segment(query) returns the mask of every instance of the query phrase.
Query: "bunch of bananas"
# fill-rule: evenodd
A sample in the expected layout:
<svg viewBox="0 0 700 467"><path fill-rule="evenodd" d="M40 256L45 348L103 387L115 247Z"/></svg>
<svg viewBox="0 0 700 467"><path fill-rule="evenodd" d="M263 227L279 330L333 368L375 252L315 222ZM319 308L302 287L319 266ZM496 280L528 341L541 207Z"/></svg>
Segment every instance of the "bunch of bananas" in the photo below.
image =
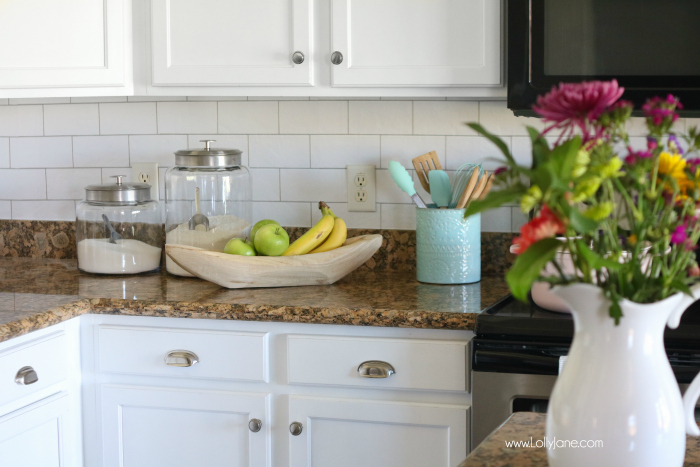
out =
<svg viewBox="0 0 700 467"><path fill-rule="evenodd" d="M326 203L320 202L319 207L323 215L320 221L287 248L283 256L291 256L324 252L332 250L343 245L347 238L347 227L345 221L335 215Z"/></svg>

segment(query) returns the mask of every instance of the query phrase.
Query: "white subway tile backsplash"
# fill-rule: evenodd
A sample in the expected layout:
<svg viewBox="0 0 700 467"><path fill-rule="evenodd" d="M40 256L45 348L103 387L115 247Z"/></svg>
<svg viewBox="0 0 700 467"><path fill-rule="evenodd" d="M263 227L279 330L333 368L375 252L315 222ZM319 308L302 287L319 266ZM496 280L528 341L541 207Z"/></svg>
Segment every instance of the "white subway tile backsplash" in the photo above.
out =
<svg viewBox="0 0 700 467"><path fill-rule="evenodd" d="M413 168L412 159L435 150L444 169L445 163L445 136L391 136L383 135L381 138L381 167L388 168L390 161L394 160L400 162L406 169Z"/></svg>
<svg viewBox="0 0 700 467"><path fill-rule="evenodd" d="M277 101L231 101L231 102L218 102L218 133L231 134L275 134L279 133L279 109Z"/></svg>
<svg viewBox="0 0 700 467"><path fill-rule="evenodd" d="M36 137L10 138L10 146L11 168L44 168L73 167L72 152L72 139L69 135L59 137Z"/></svg>
<svg viewBox="0 0 700 467"><path fill-rule="evenodd" d="M156 103L104 103L99 105L100 125L100 133L104 135L117 134L123 135L136 134L157 134Z"/></svg>
<svg viewBox="0 0 700 467"><path fill-rule="evenodd" d="M350 228L375 229L380 229L380 211L378 206L376 212L349 212L347 203L328 203L333 213L344 220L348 226L353 226ZM317 205L312 204L312 225L318 222L321 218L322 214Z"/></svg>
<svg viewBox="0 0 700 467"><path fill-rule="evenodd" d="M511 207L511 214L512 232L519 232L521 227L528 222L528 215L523 213L519 207Z"/></svg>
<svg viewBox="0 0 700 467"><path fill-rule="evenodd" d="M39 136L43 135L43 107L40 105L29 105L25 106L4 106L0 107L0 136Z"/></svg>
<svg viewBox="0 0 700 467"><path fill-rule="evenodd" d="M412 204L381 204L381 228L384 229L409 230L416 230L416 206Z"/></svg>
<svg viewBox="0 0 700 467"><path fill-rule="evenodd" d="M309 136L303 135L249 135L249 163L251 167L286 168L310 168L310 157Z"/></svg>
<svg viewBox="0 0 700 467"><path fill-rule="evenodd" d="M252 184L253 190L252 195L254 201L280 201L280 169L251 168Z"/></svg>
<svg viewBox="0 0 700 467"><path fill-rule="evenodd" d="M481 101L479 104L479 123L489 132L497 135L514 136L528 136L526 126L531 126L541 131L544 127L542 120L534 117L516 117L511 110L508 109L505 101Z"/></svg>
<svg viewBox="0 0 700 467"><path fill-rule="evenodd" d="M281 134L348 134L348 101L280 101L279 106L279 129Z"/></svg>
<svg viewBox="0 0 700 467"><path fill-rule="evenodd" d="M84 199L85 195L85 187L89 185L101 184L101 169L97 168L81 168L77 169L46 169L47 195L47 199L64 200L68 199L79 200Z"/></svg>
<svg viewBox="0 0 700 467"><path fill-rule="evenodd" d="M215 140L211 145L212 148L236 149L242 151L241 158L241 163L246 166L249 166L248 149L248 135L237 135L197 134L195 135L188 135L188 148L191 149L205 148L205 143L201 140Z"/></svg>
<svg viewBox="0 0 700 467"><path fill-rule="evenodd" d="M0 219L5 220L7 220L12 219L11 214L11 201L0 201Z"/></svg>
<svg viewBox="0 0 700 467"><path fill-rule="evenodd" d="M450 170L455 170L465 163L482 163L485 170L492 171L499 167L504 165L505 157L492 142L483 137L477 136L472 137L468 136L463 137L459 136L447 136L446 141L446 168ZM509 148L511 144L510 137L501 137Z"/></svg>
<svg viewBox="0 0 700 467"><path fill-rule="evenodd" d="M380 135L312 135L310 138L311 168L343 168L347 165L380 165Z"/></svg>
<svg viewBox="0 0 700 467"><path fill-rule="evenodd" d="M116 179L111 177L119 175L124 175L123 182L131 182L131 168L101 168L101 183L105 184L108 183L116 183Z"/></svg>
<svg viewBox="0 0 700 467"><path fill-rule="evenodd" d="M33 200L46 199L46 182L45 169L0 169L0 199L7 200Z"/></svg>
<svg viewBox="0 0 700 467"><path fill-rule="evenodd" d="M9 99L5 98L4 99L0 99L0 105L9 105Z"/></svg>
<svg viewBox="0 0 700 467"><path fill-rule="evenodd" d="M12 218L16 220L31 220L54 221L73 221L76 219L75 206L75 202L67 200L63 201L44 200L42 201L12 201Z"/></svg>
<svg viewBox="0 0 700 467"><path fill-rule="evenodd" d="M158 133L163 134L196 133L217 133L217 102L157 102L157 115Z"/></svg>
<svg viewBox="0 0 700 467"><path fill-rule="evenodd" d="M67 104L63 105L50 105L44 106L44 134L48 136L59 135L99 135L100 131L98 107L98 104Z"/></svg>
<svg viewBox="0 0 700 467"><path fill-rule="evenodd" d="M188 148L187 135L140 135L138 136L129 136L130 156L130 160L131 164L138 162L155 162L164 167L175 166L175 158L174 151Z"/></svg>
<svg viewBox="0 0 700 467"><path fill-rule="evenodd" d="M413 133L423 135L474 135L477 133L467 126L465 122L477 122L479 117L479 106L478 102L461 101L416 101L413 108L414 120Z"/></svg>
<svg viewBox="0 0 700 467"><path fill-rule="evenodd" d="M271 219L275 220L285 227L311 227L311 203L279 202L261 202L255 201L253 204L253 223L265 219Z"/></svg>
<svg viewBox="0 0 700 467"><path fill-rule="evenodd" d="M9 138L0 138L0 168L9 168L10 166Z"/></svg>
<svg viewBox="0 0 700 467"><path fill-rule="evenodd" d="M128 136L117 135L113 136L77 136L73 137L73 159L75 167L129 167L129 143Z"/></svg>
<svg viewBox="0 0 700 467"><path fill-rule="evenodd" d="M281 185L281 199L284 201L306 201L318 203L319 201L332 202L347 202L346 169L281 169L280 173Z"/></svg>
<svg viewBox="0 0 700 467"><path fill-rule="evenodd" d="M412 134L413 130L413 114L412 109L413 103L409 101L349 101L349 134Z"/></svg>
<svg viewBox="0 0 700 467"><path fill-rule="evenodd" d="M516 136L512 137L511 152L515 160L519 165L530 166L532 165L532 147L531 138L528 136Z"/></svg>
<svg viewBox="0 0 700 467"><path fill-rule="evenodd" d="M512 231L511 207L501 207L490 210L481 213L481 232L507 232Z"/></svg>

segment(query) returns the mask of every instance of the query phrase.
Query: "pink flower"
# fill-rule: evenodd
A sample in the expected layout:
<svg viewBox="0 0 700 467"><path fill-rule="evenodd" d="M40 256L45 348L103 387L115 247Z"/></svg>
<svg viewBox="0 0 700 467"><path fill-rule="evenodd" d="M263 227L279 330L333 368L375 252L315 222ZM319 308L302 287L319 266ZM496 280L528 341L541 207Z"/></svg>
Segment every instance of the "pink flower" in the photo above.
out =
<svg viewBox="0 0 700 467"><path fill-rule="evenodd" d="M685 251L693 251L696 249L696 245L692 240L691 238L686 238L684 242L683 243L683 247Z"/></svg>
<svg viewBox="0 0 700 467"><path fill-rule="evenodd" d="M670 125L678 120L679 116L675 111L675 109L682 109L683 107L680 102L679 99L670 94L669 94L666 99L662 99L659 97L655 97L648 100L642 107L644 114L647 118L647 122L655 126L659 127L663 125Z"/></svg>
<svg viewBox="0 0 700 467"><path fill-rule="evenodd" d="M542 134L554 128L564 128L572 132L575 127L581 128L585 141L592 139L596 136L590 134L586 124L597 119L605 110L616 102L622 95L625 89L619 87L616 79L608 82L596 81L577 83L560 83L558 87L554 87L548 94L538 97L537 104L532 107L544 120L553 124Z"/></svg>
<svg viewBox="0 0 700 467"><path fill-rule="evenodd" d="M677 227L671 235L671 243L678 245L679 244L684 244L687 238L686 230L688 225L682 224Z"/></svg>
<svg viewBox="0 0 700 467"><path fill-rule="evenodd" d="M508 167L502 166L500 167L499 167L494 171L494 175L500 175L500 174L505 172L508 171Z"/></svg>

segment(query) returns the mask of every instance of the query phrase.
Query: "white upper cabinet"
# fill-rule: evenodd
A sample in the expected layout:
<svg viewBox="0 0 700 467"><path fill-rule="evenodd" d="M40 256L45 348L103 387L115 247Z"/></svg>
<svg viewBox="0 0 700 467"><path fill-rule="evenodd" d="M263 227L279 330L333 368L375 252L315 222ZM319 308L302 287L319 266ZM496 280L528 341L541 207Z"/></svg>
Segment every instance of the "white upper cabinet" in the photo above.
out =
<svg viewBox="0 0 700 467"><path fill-rule="evenodd" d="M10 0L2 2L0 13L0 78L0 97L16 97L31 96L121 94L132 92L131 61L131 2L126 0ZM57 92L46 91L47 87L62 90Z"/></svg>
<svg viewBox="0 0 700 467"><path fill-rule="evenodd" d="M312 85L312 24L311 0L151 0L151 15L152 85L157 86L224 86L239 85L287 86Z"/></svg>
<svg viewBox="0 0 700 467"><path fill-rule="evenodd" d="M332 24L331 51L333 55L332 86L442 87L467 86L496 86L502 84L501 61L501 2L496 0L332 0Z"/></svg>

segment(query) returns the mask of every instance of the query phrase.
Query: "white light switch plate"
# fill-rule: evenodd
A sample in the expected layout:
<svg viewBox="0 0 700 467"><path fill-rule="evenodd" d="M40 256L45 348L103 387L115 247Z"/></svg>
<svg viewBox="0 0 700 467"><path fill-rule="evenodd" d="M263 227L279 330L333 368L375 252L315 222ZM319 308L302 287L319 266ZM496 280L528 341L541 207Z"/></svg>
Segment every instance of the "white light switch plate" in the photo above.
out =
<svg viewBox="0 0 700 467"><path fill-rule="evenodd" d="M347 182L348 212L376 211L376 177L375 173L376 165L346 165Z"/></svg>
<svg viewBox="0 0 700 467"><path fill-rule="evenodd" d="M134 182L148 183L151 187L151 199L155 200L159 200L159 187L158 164L154 162L146 162L142 163L134 163L132 166L132 175L131 180Z"/></svg>

